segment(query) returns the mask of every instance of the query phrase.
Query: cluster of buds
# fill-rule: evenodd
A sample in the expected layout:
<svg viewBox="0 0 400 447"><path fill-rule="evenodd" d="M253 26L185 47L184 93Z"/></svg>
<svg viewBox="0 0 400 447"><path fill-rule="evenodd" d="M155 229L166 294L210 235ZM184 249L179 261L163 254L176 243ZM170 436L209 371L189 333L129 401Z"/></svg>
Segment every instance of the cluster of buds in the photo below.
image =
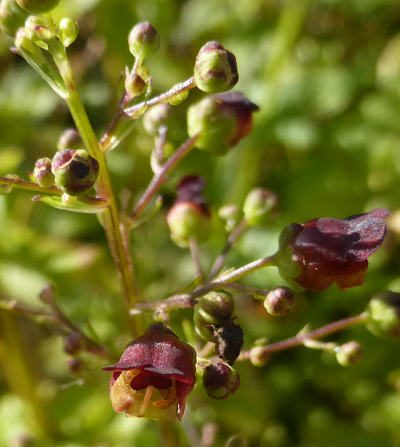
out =
<svg viewBox="0 0 400 447"><path fill-rule="evenodd" d="M48 158L42 158L36 161L33 173L33 179L42 187L49 187L54 184L67 194L72 195L77 195L85 192L94 186L99 172L99 164L94 158L90 156L86 150L80 149L61 149L57 151L52 160ZM80 143L80 136L74 129L68 129L60 138L58 144L59 148Z"/></svg>
<svg viewBox="0 0 400 447"><path fill-rule="evenodd" d="M377 209L368 213L352 216L344 220L329 218L321 218L301 224L291 224L282 231L279 242L279 250L276 257L276 262L281 276L295 288L316 291L325 290L335 283L342 289L358 286L362 284L368 267L368 259L380 246L385 236L386 230L385 219L389 213L386 209Z"/></svg>
<svg viewBox="0 0 400 447"><path fill-rule="evenodd" d="M183 342L170 330L161 323L154 323L147 329L146 333L129 344L122 355L118 363L102 369L112 372L110 384L110 395L113 408L117 413L124 413L128 416L135 417L146 417L151 419L171 421L182 418L185 408L186 397L193 388L196 380L196 353L191 346Z"/></svg>
<svg viewBox="0 0 400 447"><path fill-rule="evenodd" d="M194 175L190 175L183 178L178 185L178 196L167 216L167 222L172 238L177 245L181 247L187 247L192 239L199 241L206 239L209 233L211 221L211 214L207 203L203 197L202 193L205 187L205 181L203 177Z"/></svg>
<svg viewBox="0 0 400 447"><path fill-rule="evenodd" d="M194 314L194 323L197 334L205 340L215 343L215 352L217 356L231 365L233 364L239 355L243 344L243 331L235 321L233 300L231 296L225 292L216 292L212 291L201 297L195 307Z"/></svg>
<svg viewBox="0 0 400 447"><path fill-rule="evenodd" d="M187 117L188 133L190 137L198 135L196 142L197 148L211 152L215 155L222 155L244 138L251 132L253 123L252 114L259 109L240 92L228 92L224 93L211 95L205 98L189 107Z"/></svg>

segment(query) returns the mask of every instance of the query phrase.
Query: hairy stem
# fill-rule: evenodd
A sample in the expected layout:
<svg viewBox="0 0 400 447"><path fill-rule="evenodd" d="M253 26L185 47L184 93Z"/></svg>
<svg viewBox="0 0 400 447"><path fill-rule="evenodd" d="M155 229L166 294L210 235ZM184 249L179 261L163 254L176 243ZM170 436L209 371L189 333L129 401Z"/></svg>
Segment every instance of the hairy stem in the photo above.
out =
<svg viewBox="0 0 400 447"><path fill-rule="evenodd" d="M78 92L74 77L68 60L66 54L62 58L56 60L58 66L67 88L68 92L68 96L66 100L77 128L90 155L96 159L99 163L99 175L96 185L97 193L108 201L108 207L102 215L102 223L106 233L107 239L121 282L125 304L128 309L133 306L137 299L137 293L134 281L134 270L126 251L120 229L121 224L114 193L112 187L106 159L95 135ZM136 322L131 321L131 327L134 336L141 331L141 320L136 318Z"/></svg>
<svg viewBox="0 0 400 447"><path fill-rule="evenodd" d="M212 281L218 274L222 268L228 254L240 236L247 227L247 222L244 218L232 232L229 236L226 244L220 256L216 260L211 270L210 274L208 278L208 282Z"/></svg>
<svg viewBox="0 0 400 447"><path fill-rule="evenodd" d="M63 192L55 186L50 186L52 187L45 188L33 182L21 179L16 176L4 177L0 176L0 185L7 185L14 189L20 189L35 192L49 194L63 195Z"/></svg>
<svg viewBox="0 0 400 447"><path fill-rule="evenodd" d="M130 219L135 220L139 215L146 207L151 200L155 195L158 190L166 180L167 175L179 162L183 157L189 153L191 149L195 146L198 136L196 135L188 140L180 146L178 150L170 157L159 172L155 174L149 185L140 199L138 203L131 214Z"/></svg>
<svg viewBox="0 0 400 447"><path fill-rule="evenodd" d="M268 354L289 349L306 344L307 344L307 341L322 338L331 334L345 329L360 324L364 324L368 317L368 313L364 312L355 316L339 320L331 323L309 332L301 332L293 337L270 344L262 347L263 353ZM250 351L245 351L240 354L240 359L250 359Z"/></svg>

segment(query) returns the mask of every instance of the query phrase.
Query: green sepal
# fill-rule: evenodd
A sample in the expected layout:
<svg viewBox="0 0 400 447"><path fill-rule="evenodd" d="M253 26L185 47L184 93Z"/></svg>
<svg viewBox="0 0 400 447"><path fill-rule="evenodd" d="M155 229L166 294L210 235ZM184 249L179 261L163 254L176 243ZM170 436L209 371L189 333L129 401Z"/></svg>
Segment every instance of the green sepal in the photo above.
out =
<svg viewBox="0 0 400 447"><path fill-rule="evenodd" d="M37 202L41 202L46 204L57 209L75 212L93 214L103 213L108 206L108 202L105 200L97 197L83 196L78 197L76 196L70 196L66 194L61 195L63 196L35 196L32 200Z"/></svg>

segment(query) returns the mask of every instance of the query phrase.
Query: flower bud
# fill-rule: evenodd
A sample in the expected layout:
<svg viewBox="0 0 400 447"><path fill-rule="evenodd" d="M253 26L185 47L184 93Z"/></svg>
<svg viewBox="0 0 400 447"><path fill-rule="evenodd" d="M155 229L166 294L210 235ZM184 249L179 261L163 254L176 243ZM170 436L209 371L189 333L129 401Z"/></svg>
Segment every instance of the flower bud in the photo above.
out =
<svg viewBox="0 0 400 447"><path fill-rule="evenodd" d="M238 73L236 59L233 53L226 49L218 41L210 41L202 47L196 57L194 72L194 77L197 87L201 90L208 93L213 93L222 92L230 89L238 82Z"/></svg>
<svg viewBox="0 0 400 447"><path fill-rule="evenodd" d="M76 195L84 192L91 188L95 183L99 169L99 165L97 161L87 153L87 151L81 149L79 150L66 149L56 153L52 161L52 171L55 177L55 182L57 186L70 195Z"/></svg>
<svg viewBox="0 0 400 447"><path fill-rule="evenodd" d="M268 362L270 355L264 348L263 346L254 346L250 351L250 360L253 365L257 367L261 367L265 365Z"/></svg>
<svg viewBox="0 0 400 447"><path fill-rule="evenodd" d="M247 221L250 226L262 226L269 222L272 215L276 212L278 204L277 196L273 192L260 188L254 188L247 196L244 203L243 208L244 215Z"/></svg>
<svg viewBox="0 0 400 447"><path fill-rule="evenodd" d="M195 145L200 149L209 151L216 155L223 155L232 147L251 132L253 123L252 113L258 110L258 107L247 99L242 93L236 92L229 92L220 94L212 95L205 98L189 107L187 117L188 133L190 137L200 134Z"/></svg>
<svg viewBox="0 0 400 447"><path fill-rule="evenodd" d="M140 22L134 26L130 32L128 39L130 53L141 62L151 54L155 52L159 48L160 44L160 38L157 32L153 26L147 22Z"/></svg>
<svg viewBox="0 0 400 447"><path fill-rule="evenodd" d="M269 292L264 301L264 306L267 312L271 315L275 316L279 316L284 315L291 311L294 305L294 296L293 292L290 288L281 286L283 287L278 287L273 290Z"/></svg>
<svg viewBox="0 0 400 447"><path fill-rule="evenodd" d="M325 290L335 283L342 289L362 285L368 266L368 259L380 246L385 236L386 230L385 219L389 213L386 209L377 209L367 213L348 217L347 219L320 218L301 224L292 224L286 227L282 232L279 243L280 247L275 259L281 276L295 288L317 291Z"/></svg>
<svg viewBox="0 0 400 447"><path fill-rule="evenodd" d="M352 366L360 360L362 356L362 350L361 346L358 342L354 341L350 341L342 345L337 349L336 353L336 357L339 364L343 366Z"/></svg>
<svg viewBox="0 0 400 447"><path fill-rule="evenodd" d="M59 2L59 0L16 0L19 6L26 11L31 14L38 14L42 13L47 12L55 8Z"/></svg>
<svg viewBox="0 0 400 447"><path fill-rule="evenodd" d="M28 14L23 10L16 4L15 0L1 0L0 5L0 28L2 31L10 36L15 36L19 28L23 27Z"/></svg>
<svg viewBox="0 0 400 447"><path fill-rule="evenodd" d="M174 204L167 215L167 222L172 238L177 245L181 247L186 247L190 244L190 239L193 238L200 241L205 239L209 234L211 214L207 204L202 195L205 184L204 179L199 176L191 175L183 178L178 186L178 196Z"/></svg>
<svg viewBox="0 0 400 447"><path fill-rule="evenodd" d="M73 332L64 338L64 352L70 355L75 355L81 351L85 346L85 341L82 335L77 332Z"/></svg>
<svg viewBox="0 0 400 447"><path fill-rule="evenodd" d="M222 325L227 320L231 318L234 309L232 297L228 294L223 292L209 292L209 293L200 298L198 303L195 307L194 312L194 321L196 333L206 341L214 341L214 333L217 327Z"/></svg>
<svg viewBox="0 0 400 447"><path fill-rule="evenodd" d="M230 232L234 229L238 222L240 217L240 213L239 208L235 205L228 204L223 206L218 210L218 214L221 219L221 220L225 222L225 227L226 231Z"/></svg>
<svg viewBox="0 0 400 447"><path fill-rule="evenodd" d="M389 291L385 291L373 297L368 305L367 310L369 317L367 325L368 329L376 335L381 336L385 336L400 337L400 293L397 293Z"/></svg>
<svg viewBox="0 0 400 447"><path fill-rule="evenodd" d="M57 148L59 151L67 149L79 149L83 144L82 139L78 131L72 128L68 129L66 129L59 138L57 144Z"/></svg>
<svg viewBox="0 0 400 447"><path fill-rule="evenodd" d="M240 376L233 368L226 364L221 362L213 363L206 367L203 373L203 384L208 396L215 399L224 399L235 392L239 388L240 382Z"/></svg>
<svg viewBox="0 0 400 447"><path fill-rule="evenodd" d="M36 182L43 188L47 188L53 185L55 180L53 174L51 170L52 164L51 160L46 157L45 158L41 158L36 161L33 173L33 176Z"/></svg>
<svg viewBox="0 0 400 447"><path fill-rule="evenodd" d="M129 100L130 100L144 93L146 89L146 84L144 80L136 73L130 74L128 68L126 69L125 84L125 89L129 96Z"/></svg>
<svg viewBox="0 0 400 447"><path fill-rule="evenodd" d="M171 115L172 115L173 107L168 104L158 104L145 113L143 120L143 124L144 128L149 135L154 136L158 135L161 126L165 126L169 127L173 119Z"/></svg>
<svg viewBox="0 0 400 447"><path fill-rule="evenodd" d="M59 37L61 42L65 48L69 47L76 39L78 35L78 25L71 18L67 17L62 19L59 23Z"/></svg>
<svg viewBox="0 0 400 447"><path fill-rule="evenodd" d="M223 360L227 361L229 364L233 364L239 355L241 349L243 345L243 331L240 326L229 320L219 327L215 333L215 354Z"/></svg>

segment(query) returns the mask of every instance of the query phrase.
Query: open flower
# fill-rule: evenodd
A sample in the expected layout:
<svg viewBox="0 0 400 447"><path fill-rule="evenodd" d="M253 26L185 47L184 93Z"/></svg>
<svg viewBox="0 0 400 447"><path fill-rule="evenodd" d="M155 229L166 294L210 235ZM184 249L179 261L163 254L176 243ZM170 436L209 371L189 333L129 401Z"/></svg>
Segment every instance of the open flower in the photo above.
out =
<svg viewBox="0 0 400 447"><path fill-rule="evenodd" d="M385 209L377 209L368 213L352 216L344 220L329 218L320 218L301 224L291 224L283 230L280 240L280 248L277 258L277 263L281 276L289 281L307 290L320 291L328 288L335 283L342 289L362 285L368 266L368 258L378 249L384 238L386 231L385 219L390 212Z"/></svg>
<svg viewBox="0 0 400 447"><path fill-rule="evenodd" d="M102 369L112 372L110 396L113 409L118 413L124 412L127 416L146 417L151 419L173 421L177 417L179 421L184 414L186 396L193 388L195 381L195 371L196 355L194 350L190 345L179 340L177 336L161 323L154 323L147 329L146 333L129 344L122 355L118 363Z"/></svg>

